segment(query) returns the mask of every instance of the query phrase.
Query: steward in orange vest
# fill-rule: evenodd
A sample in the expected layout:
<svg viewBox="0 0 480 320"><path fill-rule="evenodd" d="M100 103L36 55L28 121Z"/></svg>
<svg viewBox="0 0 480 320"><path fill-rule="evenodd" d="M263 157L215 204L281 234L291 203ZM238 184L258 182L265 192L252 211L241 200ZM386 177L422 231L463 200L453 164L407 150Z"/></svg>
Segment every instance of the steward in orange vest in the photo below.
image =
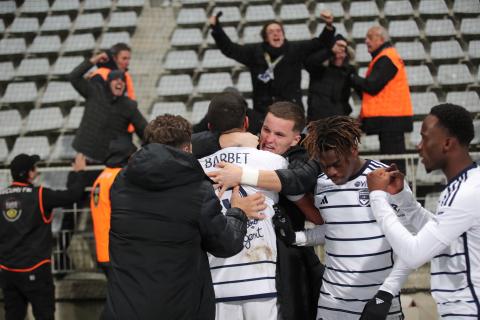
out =
<svg viewBox="0 0 480 320"><path fill-rule="evenodd" d="M111 209L110 200L110 189L116 177L121 170L128 162L129 157L136 151L136 148L127 137L121 137L110 142L109 155L106 161L106 167L97 178L93 185L91 193L90 206L92 215L96 248L97 260L98 264L108 277L110 265L109 250L108 251Z"/></svg>
<svg viewBox="0 0 480 320"><path fill-rule="evenodd" d="M405 66L395 48L391 45L387 31L383 27L375 26L368 30L366 38L367 49L372 56L372 60L368 67L366 77L362 78L355 74L351 75L352 83L355 89L362 92L362 106L360 114L362 129L366 134L378 134L380 142L380 153L385 154L398 154L405 153L405 145L404 132L410 132L413 128L413 111ZM404 172L403 168L401 164L399 169Z"/></svg>

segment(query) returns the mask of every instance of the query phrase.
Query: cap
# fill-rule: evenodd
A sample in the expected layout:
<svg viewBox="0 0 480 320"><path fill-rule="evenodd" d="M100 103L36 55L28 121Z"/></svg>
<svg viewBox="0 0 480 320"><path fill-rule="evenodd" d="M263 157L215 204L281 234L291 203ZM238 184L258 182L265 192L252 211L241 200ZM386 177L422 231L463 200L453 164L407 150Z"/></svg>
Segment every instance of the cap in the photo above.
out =
<svg viewBox="0 0 480 320"><path fill-rule="evenodd" d="M125 73L123 71L119 70L113 70L109 72L107 79L108 82L110 82L117 79L122 79L125 83Z"/></svg>
<svg viewBox="0 0 480 320"><path fill-rule="evenodd" d="M10 169L12 177L15 181L26 181L28 177L28 172L34 168L36 163L40 161L40 157L37 155L20 154L15 157L10 164Z"/></svg>

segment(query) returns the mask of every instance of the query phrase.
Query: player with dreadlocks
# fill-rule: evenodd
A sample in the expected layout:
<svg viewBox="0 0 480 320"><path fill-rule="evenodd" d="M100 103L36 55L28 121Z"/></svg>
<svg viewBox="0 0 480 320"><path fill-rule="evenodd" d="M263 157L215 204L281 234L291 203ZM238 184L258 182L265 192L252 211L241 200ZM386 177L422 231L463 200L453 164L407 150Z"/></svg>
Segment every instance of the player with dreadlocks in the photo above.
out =
<svg viewBox="0 0 480 320"><path fill-rule="evenodd" d="M302 246L324 244L326 253L325 270L318 306L317 319L337 320L382 319L403 319L400 303L399 292L410 271L401 260L394 260L393 251L375 220L369 204L369 192L367 188L366 175L378 168L388 167L380 162L360 158L358 147L361 132L358 124L354 119L344 116L335 116L310 123L304 145L312 158L311 163L301 170L260 171L244 168L240 170L230 164L221 164L223 169L209 176L224 187L234 185L239 181L292 194L299 194L315 184L315 205L322 214L325 224L303 232L293 232L287 218L280 216L273 220L279 233L288 244ZM318 167L324 172L318 174ZM393 207L396 203L390 202Z"/></svg>

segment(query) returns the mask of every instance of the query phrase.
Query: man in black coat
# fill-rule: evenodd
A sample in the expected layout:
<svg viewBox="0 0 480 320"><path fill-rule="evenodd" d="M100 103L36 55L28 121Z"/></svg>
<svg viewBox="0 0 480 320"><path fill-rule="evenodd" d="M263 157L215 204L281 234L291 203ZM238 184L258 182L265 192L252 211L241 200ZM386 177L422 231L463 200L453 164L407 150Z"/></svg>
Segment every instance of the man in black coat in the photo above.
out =
<svg viewBox="0 0 480 320"><path fill-rule="evenodd" d="M215 40L217 46L223 54L243 64L250 70L253 90L253 107L256 112L256 119L250 119L252 125L258 125L259 129L268 108L274 101L289 101L295 103L303 108L301 88L301 70L304 62L308 55L324 47L331 47L335 30L333 26L333 15L328 11L323 11L322 17L326 24L324 30L318 37L311 40L289 42L285 38L283 26L279 21L268 21L263 27L261 33L263 43L240 45L232 42L221 27L217 16L210 17L209 22L212 30L211 34Z"/></svg>
<svg viewBox="0 0 480 320"><path fill-rule="evenodd" d="M76 151L85 155L92 160L99 162L103 162L108 154L108 149L110 141L115 139L119 136L127 133L129 124L132 123L139 138L143 138L143 131L148 123L138 109L136 102L124 95L126 86L125 81L125 72L118 70L112 70L108 75L106 82L98 81L91 81L87 80L83 77L86 72L96 64L100 62L105 62L108 58L107 53L101 53L83 62L72 71L69 76L69 80L77 91L86 99L85 106L85 111L81 122L72 145Z"/></svg>
<svg viewBox="0 0 480 320"><path fill-rule="evenodd" d="M111 224L109 245L111 269L109 277L105 319L215 319L214 292L206 252L221 257L230 257L242 249L247 226L247 219L262 219L261 211L266 208L263 195L255 194L241 199L237 188L232 194L231 207L223 216L220 204L210 181L205 175L199 163L191 153L191 125L181 116L163 115L150 122L145 131L146 145L132 156L126 168L119 173L111 189Z"/></svg>
<svg viewBox="0 0 480 320"><path fill-rule="evenodd" d="M68 190L60 191L33 185L33 181L38 174L36 164L40 159L38 155L19 154L11 161L10 168L13 180L12 184L4 190L0 190L0 286L3 290L6 320L25 319L28 305L30 301L35 319L53 320L55 309L55 289L51 269L52 239L51 222L53 218L52 210L56 207L70 206L74 203L82 199L86 183L84 171L86 164L84 156L77 156L73 165L74 172L70 172L67 183Z"/></svg>

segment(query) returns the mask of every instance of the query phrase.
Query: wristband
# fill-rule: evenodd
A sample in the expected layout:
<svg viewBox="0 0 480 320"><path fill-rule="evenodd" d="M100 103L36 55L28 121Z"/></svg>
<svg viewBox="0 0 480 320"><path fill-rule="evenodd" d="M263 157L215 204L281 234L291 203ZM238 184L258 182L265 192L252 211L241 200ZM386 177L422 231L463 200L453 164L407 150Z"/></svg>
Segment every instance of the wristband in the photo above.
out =
<svg viewBox="0 0 480 320"><path fill-rule="evenodd" d="M241 184L243 184L253 186L257 186L259 174L259 170L245 167L243 169L242 167Z"/></svg>

